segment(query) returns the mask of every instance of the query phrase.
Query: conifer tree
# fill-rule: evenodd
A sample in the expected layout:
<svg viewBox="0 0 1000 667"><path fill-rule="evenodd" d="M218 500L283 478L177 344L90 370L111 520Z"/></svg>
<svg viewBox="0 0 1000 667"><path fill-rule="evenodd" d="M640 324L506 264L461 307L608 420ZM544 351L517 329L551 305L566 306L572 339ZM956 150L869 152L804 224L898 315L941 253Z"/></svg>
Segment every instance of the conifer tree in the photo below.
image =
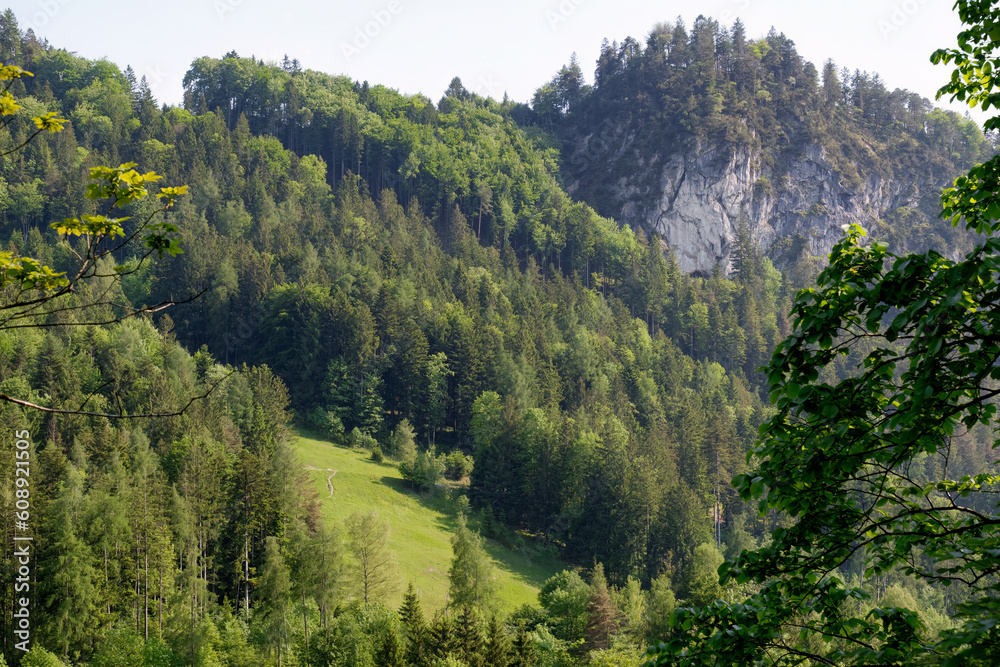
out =
<svg viewBox="0 0 1000 667"><path fill-rule="evenodd" d="M429 630L426 624L421 607L412 582L411 582L404 597L404 602L399 612L400 618L406 630L406 647L405 654L407 662L413 667L427 667L429 663L427 652L427 643Z"/></svg>
<svg viewBox="0 0 1000 667"><path fill-rule="evenodd" d="M116 452L104 474L85 496L85 504L78 517L77 533L91 549L95 557L94 566L99 593L98 606L104 614L131 612L131 616L139 629L141 599L137 590L142 577L135 568L141 563L140 550L129 516L133 503L129 502L128 474Z"/></svg>
<svg viewBox="0 0 1000 667"><path fill-rule="evenodd" d="M288 633L288 607L291 591L290 573L281 550L278 540L274 537L268 537L265 542L265 557L259 585L256 593L260 607L259 612L264 619L266 639L270 650L277 650L279 667L281 666Z"/></svg>
<svg viewBox="0 0 1000 667"><path fill-rule="evenodd" d="M337 529L320 524L315 533L301 538L297 584L305 596L313 598L319 609L321 627L327 627L331 610L340 594L344 572L344 555Z"/></svg>
<svg viewBox="0 0 1000 667"><path fill-rule="evenodd" d="M476 608L485 608L496 596L495 570L485 550L483 538L467 527L467 521L464 514L459 514L457 533L452 537L453 553L452 565L449 572L450 580L449 596L451 605L458 607L470 606Z"/></svg>
<svg viewBox="0 0 1000 667"><path fill-rule="evenodd" d="M375 655L375 664L381 667L407 667L403 657L405 652L399 637L391 623L386 630L381 640Z"/></svg>
<svg viewBox="0 0 1000 667"><path fill-rule="evenodd" d="M162 573L162 566L156 567L163 559L163 520L161 507L164 499L161 468L154 454L149 448L149 441L141 431L137 429L131 438L134 447L130 495L132 502L132 531L134 536L136 560L135 564L136 612L137 633L145 639L149 639L150 612L150 595L156 595L157 585L156 575L158 571ZM163 590L159 594L162 601Z"/></svg>
<svg viewBox="0 0 1000 667"><path fill-rule="evenodd" d="M355 563L355 582L362 596L363 601L368 604L395 587L396 581L395 557L388 547L389 526L387 521L379 519L377 512L372 510L366 513L356 511L346 520L346 529Z"/></svg>
<svg viewBox="0 0 1000 667"><path fill-rule="evenodd" d="M107 620L97 605L99 597L98 579L93 552L78 531L86 501L84 486L85 474L76 465L69 463L66 481L60 483L57 499L53 502L46 519L46 531L49 535L49 546L39 563L43 614L40 614L41 626L38 634L50 646L58 649L62 656L76 659L87 653L97 639L96 633Z"/></svg>
<svg viewBox="0 0 1000 667"><path fill-rule="evenodd" d="M760 275L762 258L759 250L752 238L749 222L744 211L740 210L735 237L735 244L731 256L731 261L733 276L740 284L749 285Z"/></svg>
<svg viewBox="0 0 1000 667"><path fill-rule="evenodd" d="M483 653L483 661L487 667L507 667L511 664L513 648L503 625L494 613L488 622L486 634L486 641Z"/></svg>
<svg viewBox="0 0 1000 667"><path fill-rule="evenodd" d="M453 623L447 613L439 613L435 619L430 629L428 645L429 649L429 657L433 660L444 660L454 652L457 646Z"/></svg>
<svg viewBox="0 0 1000 667"><path fill-rule="evenodd" d="M612 636L618 633L621 627L622 621L621 613L614 604L610 595L602 564L598 563L594 568L591 579L591 592L587 607L587 625L585 631L584 651L589 651L610 648Z"/></svg>
<svg viewBox="0 0 1000 667"><path fill-rule="evenodd" d="M464 605L457 620L456 629L456 638L459 656L470 667L482 667L483 663L481 653L483 646L478 617L474 609L468 605Z"/></svg>
<svg viewBox="0 0 1000 667"><path fill-rule="evenodd" d="M512 653L512 659L510 663L510 667L533 667L536 663L536 659L534 647L531 634L524 625L518 628L513 642Z"/></svg>

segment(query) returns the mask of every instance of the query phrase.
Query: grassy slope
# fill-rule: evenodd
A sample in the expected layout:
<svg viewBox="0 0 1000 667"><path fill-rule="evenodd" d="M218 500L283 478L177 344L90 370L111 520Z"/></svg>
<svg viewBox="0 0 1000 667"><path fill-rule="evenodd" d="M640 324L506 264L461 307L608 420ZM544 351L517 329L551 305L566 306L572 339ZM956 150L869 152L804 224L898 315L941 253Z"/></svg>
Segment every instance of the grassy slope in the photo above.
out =
<svg viewBox="0 0 1000 667"><path fill-rule="evenodd" d="M412 582L419 594L426 614L445 607L449 584L448 573L452 557L451 536L456 524L442 490L432 494L415 493L406 486L393 462L378 464L368 460L367 452L349 450L302 435L295 444L302 466L320 469L307 471L321 497L324 516L329 523L339 524L353 512L373 508L390 523L390 546L399 563L400 585L385 601L390 607L399 608L407 583ZM530 559L489 540L487 550L497 568L502 612L508 612L525 603L537 604L537 591L545 580L562 569L565 565L548 554L540 554ZM331 472L326 469L337 470L331 481L335 492L331 498L327 480Z"/></svg>

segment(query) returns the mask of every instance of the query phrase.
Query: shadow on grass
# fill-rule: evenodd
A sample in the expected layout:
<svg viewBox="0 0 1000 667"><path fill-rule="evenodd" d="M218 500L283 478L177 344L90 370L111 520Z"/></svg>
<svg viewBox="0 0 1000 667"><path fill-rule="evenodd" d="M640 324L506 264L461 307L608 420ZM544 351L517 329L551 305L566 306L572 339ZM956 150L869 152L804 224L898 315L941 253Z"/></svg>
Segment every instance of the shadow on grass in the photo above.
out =
<svg viewBox="0 0 1000 667"><path fill-rule="evenodd" d="M399 503L403 503L403 496L412 499L423 509L433 512L433 517L428 518L428 523L450 535L457 530L457 496L467 492L467 487L461 486L438 487L431 491L424 491L414 488L398 476L397 465L391 458L377 464L363 456L359 450L352 450L357 452L357 460L368 472L360 473L370 478L372 484L380 485L400 495ZM510 585L514 583L540 589L547 579L566 567L557 557L539 548L529 539L523 549L510 548L493 539L487 539L486 550L498 570L505 573ZM298 434L341 451L348 452L352 449L332 443L304 429L300 429ZM473 512L469 518L469 527L482 533L482 526L477 513Z"/></svg>
<svg viewBox="0 0 1000 667"><path fill-rule="evenodd" d="M566 567L559 559L547 553L539 554L529 558L524 551L510 549L489 538L486 545L486 550L493 560L498 568L508 573L512 578L540 590L548 579ZM538 553L529 548L528 553Z"/></svg>
<svg viewBox="0 0 1000 667"><path fill-rule="evenodd" d="M565 567L564 563L551 554L534 548L530 543L523 549L510 548L493 539L486 539L485 548L497 568L505 572L513 579L535 588L540 589L549 578ZM437 488L432 491L423 491L413 488L408 482L399 478L384 476L380 482L400 493L415 499L425 508L435 511L437 515L436 522L439 527L453 534L457 528L457 516L455 512L454 501L447 498L445 489ZM470 528L482 534L482 526L476 512L467 520Z"/></svg>
<svg viewBox="0 0 1000 667"><path fill-rule="evenodd" d="M423 508L434 511L437 515L435 523L439 527L448 532L454 532L457 526L457 518L454 514L449 500L444 489L438 488L431 490L423 490L413 487L406 481L400 478L383 476L381 482L399 493L415 499Z"/></svg>

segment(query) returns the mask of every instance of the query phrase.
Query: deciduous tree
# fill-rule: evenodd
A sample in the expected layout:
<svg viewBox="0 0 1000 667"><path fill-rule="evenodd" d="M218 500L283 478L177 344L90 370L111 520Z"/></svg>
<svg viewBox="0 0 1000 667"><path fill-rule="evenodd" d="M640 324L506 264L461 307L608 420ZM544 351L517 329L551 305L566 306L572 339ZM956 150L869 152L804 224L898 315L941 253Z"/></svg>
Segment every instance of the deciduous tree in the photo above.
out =
<svg viewBox="0 0 1000 667"><path fill-rule="evenodd" d="M990 468L956 479L953 470L961 439L980 428L996 429L996 400L1000 392L1000 237L1000 155L962 175L942 196L942 215L982 235L977 246L956 262L934 251L897 257L879 243L863 244L864 230L853 224L833 250L815 288L800 291L793 308L794 331L777 349L766 371L777 414L761 427L761 439L752 453L759 462L754 470L733 480L744 501L757 500L761 512L783 512L795 522L773 531L771 545L744 553L719 567L721 581L753 582L760 591L741 603L716 602L701 609L679 609L674 616L675 639L653 656L656 665L788 665L805 663L839 665L989 665L1000 661L1000 552L995 489L1000 479ZM958 0L955 5L965 26L956 49L938 50L932 60L957 65L950 83L939 91L985 109L1000 108L994 72L1000 68L1000 15L996 0ZM871 604L865 588L846 583L839 573L854 558L862 560L865 579L893 575L960 589L953 627L935 636L928 632L916 608L894 605L885 598ZM839 355L860 360L850 377L833 383L819 379ZM986 121L987 130L1000 128L1000 115Z"/></svg>
<svg viewBox="0 0 1000 667"><path fill-rule="evenodd" d="M346 530L349 541L349 547L355 559L356 576L355 581L366 604L389 591L396 583L395 557L388 547L389 526L387 521L379 519L377 512L373 510L366 513L357 511L346 519Z"/></svg>
<svg viewBox="0 0 1000 667"><path fill-rule="evenodd" d="M91 183L86 188L86 198L105 208L103 213L67 217L50 225L61 237L73 265L69 271L58 272L37 259L10 251L0 252L0 289L5 290L0 305L0 329L60 327L70 324L111 323L143 313L157 312L176 302L173 298L150 306L134 307L120 297L119 283L123 277L137 272L149 257L181 254L178 228L170 222L155 219L186 193L186 186L164 187L152 197L161 201L158 206L148 206L149 187L162 177L154 172L142 174L134 170L136 164L129 162L116 167L95 167L90 170ZM6 128L24 108L11 92L12 85L20 79L33 74L14 65L0 66L0 82L4 82L0 97L0 128ZM43 132L59 133L67 122L53 111L31 118L34 128L18 145L0 148L0 157L22 150ZM89 397L78 407L70 409L33 403L16 396L0 392L0 400L43 411L61 413L84 413ZM136 218L112 216L127 208L143 212ZM135 257L124 263L113 261L127 249ZM25 216L44 201L22 207ZM125 410L101 416L126 417Z"/></svg>

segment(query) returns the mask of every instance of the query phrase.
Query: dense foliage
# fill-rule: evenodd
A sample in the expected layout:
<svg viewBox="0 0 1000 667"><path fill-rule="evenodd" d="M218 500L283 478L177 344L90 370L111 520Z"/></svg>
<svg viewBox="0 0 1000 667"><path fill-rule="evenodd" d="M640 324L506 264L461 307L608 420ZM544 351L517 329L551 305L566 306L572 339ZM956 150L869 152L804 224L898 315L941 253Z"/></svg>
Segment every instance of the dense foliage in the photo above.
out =
<svg viewBox="0 0 1000 667"><path fill-rule="evenodd" d="M997 663L998 572L997 527L996 400L1000 375L997 335L998 217L998 155L974 167L941 195L942 216L988 237L956 262L931 249L923 254L895 255L880 243L863 244L864 229L854 225L834 250L814 289L800 291L793 308L793 334L779 345L767 370L776 414L763 425L753 455L760 463L733 480L743 499L759 501L761 511L781 511L795 522L773 532L768 546L743 552L719 568L720 581L752 586L749 597L678 611L673 618L674 640L660 645L651 664L664 665L988 665ZM959 64L951 83L941 90L988 109L997 106L991 72L998 64L997 2L960 0L955 4L967 28L959 36L959 48L935 52L933 60ZM905 589L950 597L951 617L946 623ZM821 375L837 356L855 357L852 374L832 382ZM973 443L985 452L971 470L962 465ZM895 580L896 591L877 582Z"/></svg>
<svg viewBox="0 0 1000 667"><path fill-rule="evenodd" d="M600 215L562 190L558 144L545 130L544 107L481 99L455 80L439 103L346 79L231 54L195 60L185 79L185 108L158 108L144 82L107 61L89 61L40 42L8 12L0 19L0 59L34 72L11 89L32 116L52 112L70 120L62 133L38 137L0 162L0 227L7 250L62 270L73 258L48 229L50 221L94 211L83 185L90 168L132 162L190 190L163 219L180 230L182 254L157 260L123 278L115 298L136 308L202 293L200 298L156 316L110 327L82 324L69 313L52 326L0 332L0 391L51 407L114 406L128 414L178 408L231 371L231 377L179 418L126 422L76 415L48 416L4 406L4 422L32 433L39 564L39 641L64 659L95 664L263 664L306 659L312 664L473 664L490 654L493 665L635 664L639 646L663 637L678 599L698 603L738 594L739 588L719 586L712 564L761 543L789 518L776 510L760 516L727 483L746 468L746 453L773 409L766 406L768 378L755 373L792 329L787 318L795 292L815 279L821 260L800 254L784 274L757 252L744 225L736 241L737 273L695 277L683 274L664 244ZM469 481L470 508L486 535L531 554L550 549L590 571L586 580L569 570L546 582L536 607L489 619L479 538L467 528L455 539L458 607L427 621L412 595L398 614L378 603L385 555L377 516L353 516L340 535L324 522L290 450L289 419L341 445L372 449L398 460L414 487L433 488L442 475ZM11 462L0 462L4 536L13 534ZM955 465L978 470L988 452L976 435L962 443ZM20 117L0 131L3 145L20 145L32 130ZM956 601L928 588L920 599L943 615ZM11 587L15 564L5 552L0 584ZM119 264L144 252L137 242L115 252ZM853 357L825 370L831 380L845 375ZM981 151L983 137L972 134L960 150ZM11 607L1 606L4 636L10 638ZM615 79L599 65L598 91ZM147 211L137 202L126 211L137 219Z"/></svg>
<svg viewBox="0 0 1000 667"><path fill-rule="evenodd" d="M976 237L963 228L943 228L935 223L938 207L937 192L961 171L995 152L995 134L984 136L975 123L955 113L934 108L930 101L911 91L890 88L877 74L840 69L829 59L818 68L798 55L793 40L773 29L762 39L750 39L738 19L730 29L700 15L688 29L682 22L657 24L643 42L632 38L603 44L592 87L583 85L582 72L574 60L536 93L531 121L553 130L565 147L564 171L575 192L603 214L644 225L663 197L662 170L668 158L687 151L689 161L704 153L724 164L735 154L748 155L760 177L754 184L754 198L778 198L783 190L797 186L788 176L794 162L815 147L831 165L847 193L858 193L877 177L920 193L919 202L883 212L887 219L875 222L871 233L899 251L968 252ZM796 260L803 239L785 239L771 251L778 265ZM800 215L822 220L826 210L821 203Z"/></svg>

